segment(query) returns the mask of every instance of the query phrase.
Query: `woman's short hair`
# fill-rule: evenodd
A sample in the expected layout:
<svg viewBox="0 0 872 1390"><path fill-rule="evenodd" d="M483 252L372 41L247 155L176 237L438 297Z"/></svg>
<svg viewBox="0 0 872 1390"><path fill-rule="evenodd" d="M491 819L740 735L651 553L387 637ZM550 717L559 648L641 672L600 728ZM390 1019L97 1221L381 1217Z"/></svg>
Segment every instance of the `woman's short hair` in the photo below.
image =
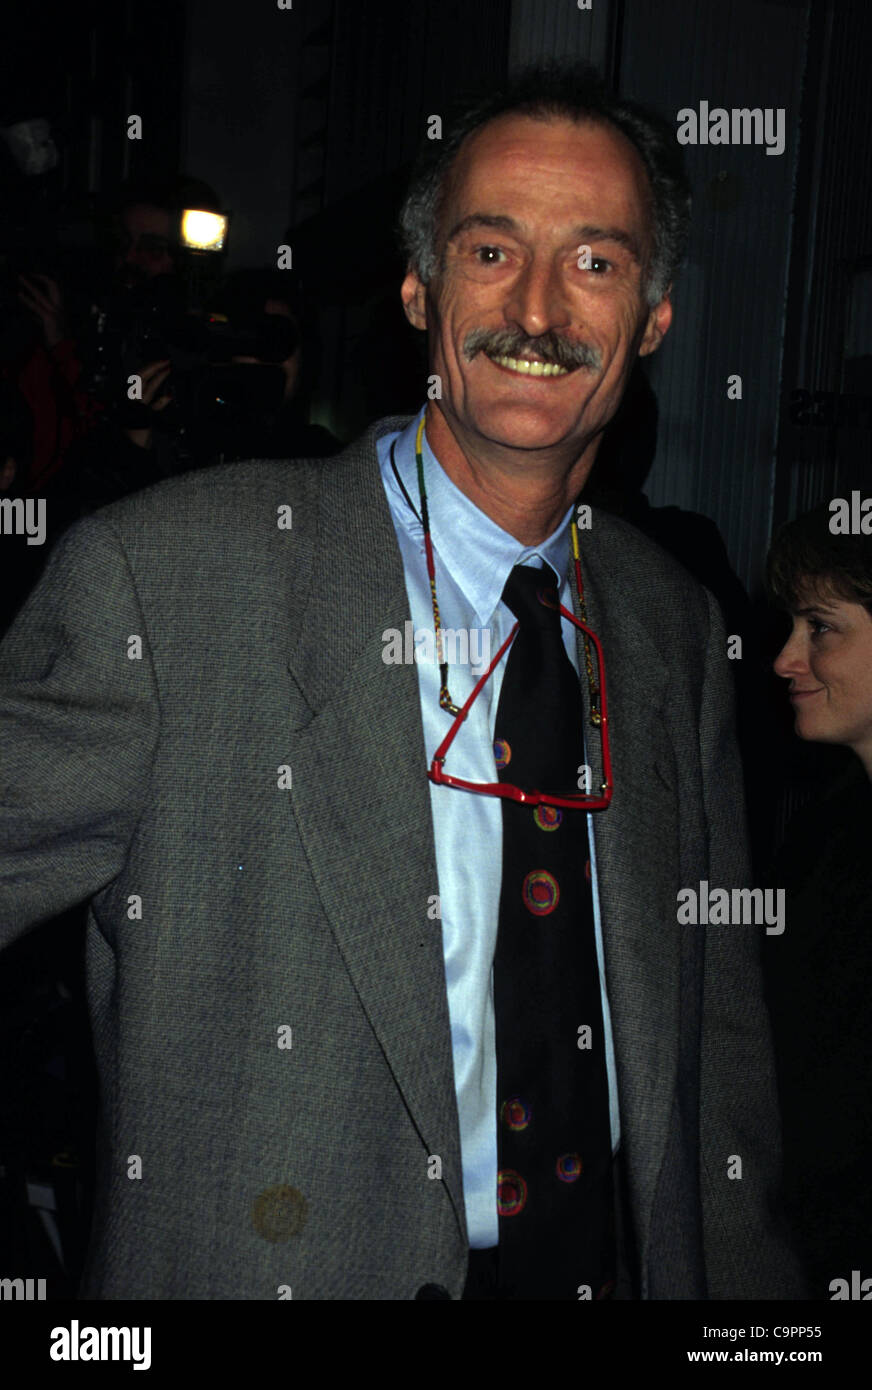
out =
<svg viewBox="0 0 872 1390"><path fill-rule="evenodd" d="M872 535L852 534L834 534L829 527L833 517L828 503L824 503L780 527L771 544L767 559L766 582L770 597L776 605L789 611L795 611L806 604L810 593L824 599L838 599L863 605L872 617Z"/></svg>

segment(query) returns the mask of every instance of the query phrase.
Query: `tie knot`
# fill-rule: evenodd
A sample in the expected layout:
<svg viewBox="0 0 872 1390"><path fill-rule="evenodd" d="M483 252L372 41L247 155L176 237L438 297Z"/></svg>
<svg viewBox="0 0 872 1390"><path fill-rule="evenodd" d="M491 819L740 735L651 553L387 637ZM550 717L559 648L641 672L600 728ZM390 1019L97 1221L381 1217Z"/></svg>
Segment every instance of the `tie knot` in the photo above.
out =
<svg viewBox="0 0 872 1390"><path fill-rule="evenodd" d="M549 566L539 569L524 565L518 565L513 568L504 588L502 599L518 619L521 625L534 626L548 631L560 633L559 595L555 573Z"/></svg>

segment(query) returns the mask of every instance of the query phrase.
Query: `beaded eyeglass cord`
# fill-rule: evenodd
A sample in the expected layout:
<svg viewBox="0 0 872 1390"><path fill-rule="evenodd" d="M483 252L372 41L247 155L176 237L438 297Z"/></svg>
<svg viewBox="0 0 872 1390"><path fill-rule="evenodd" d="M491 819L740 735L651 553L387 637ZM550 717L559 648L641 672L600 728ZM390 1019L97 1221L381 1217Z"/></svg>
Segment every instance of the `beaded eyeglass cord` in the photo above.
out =
<svg viewBox="0 0 872 1390"><path fill-rule="evenodd" d="M422 445L425 421L422 415L416 434L415 450L421 511L418 515L399 476L391 449L394 473L408 504L422 524L434 622L436 655L440 676L439 705L454 719L452 726L435 755L428 775L431 781L538 804L543 803L585 806L590 809L603 809L610 804L613 789L609 741L604 660L600 641L587 623L577 524L573 514L570 524L577 591L582 618L581 622L561 604L557 604L560 613L582 631L590 702L590 723L601 734L604 778L599 799L575 795L557 798L538 792L525 792L499 784L474 784L444 774L443 766L447 752L473 702L512 642L519 625L517 621L462 707L452 701L448 687L448 664L445 659L435 574L435 566L424 477ZM594 674L590 644L591 638L596 645L600 678L599 687Z"/></svg>

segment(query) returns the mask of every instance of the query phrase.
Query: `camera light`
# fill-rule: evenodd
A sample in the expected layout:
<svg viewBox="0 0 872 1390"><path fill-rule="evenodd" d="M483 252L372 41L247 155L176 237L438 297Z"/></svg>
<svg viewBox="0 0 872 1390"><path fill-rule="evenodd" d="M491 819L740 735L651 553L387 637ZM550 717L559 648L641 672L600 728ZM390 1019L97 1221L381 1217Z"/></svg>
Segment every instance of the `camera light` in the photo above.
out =
<svg viewBox="0 0 872 1390"><path fill-rule="evenodd" d="M191 209L185 209L182 215L181 230L181 241L183 246L189 249L203 251L220 251L224 249L227 231L228 220L227 216L206 211Z"/></svg>

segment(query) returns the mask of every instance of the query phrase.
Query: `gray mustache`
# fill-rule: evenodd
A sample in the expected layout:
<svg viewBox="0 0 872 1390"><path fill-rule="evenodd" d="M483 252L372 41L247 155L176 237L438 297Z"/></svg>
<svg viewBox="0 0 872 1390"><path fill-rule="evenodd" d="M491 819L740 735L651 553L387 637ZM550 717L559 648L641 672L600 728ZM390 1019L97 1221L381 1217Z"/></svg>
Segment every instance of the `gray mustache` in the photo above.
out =
<svg viewBox="0 0 872 1390"><path fill-rule="evenodd" d="M532 353L543 361L570 371L583 367L599 370L602 364L602 356L599 349L584 343L570 343L550 330L535 338L514 330L495 331L484 329L476 329L469 333L463 342L463 352L469 362L482 350L493 356L522 357L525 352Z"/></svg>

